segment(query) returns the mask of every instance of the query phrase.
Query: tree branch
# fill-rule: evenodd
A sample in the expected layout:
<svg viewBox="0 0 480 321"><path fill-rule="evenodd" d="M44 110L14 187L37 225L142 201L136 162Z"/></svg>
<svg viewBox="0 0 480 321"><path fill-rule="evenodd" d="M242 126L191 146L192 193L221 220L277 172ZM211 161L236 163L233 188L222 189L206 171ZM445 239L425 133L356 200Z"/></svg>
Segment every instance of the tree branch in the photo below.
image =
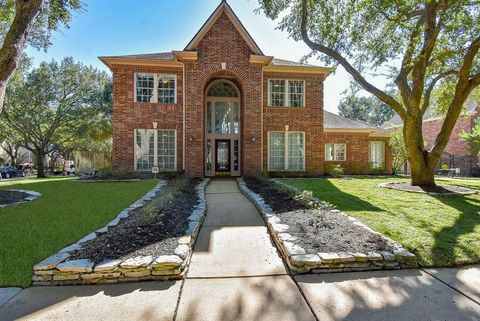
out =
<svg viewBox="0 0 480 321"><path fill-rule="evenodd" d="M406 114L404 109L401 104L392 97L370 83L338 52L330 48L314 42L309 38L307 30L307 22L308 18L307 5L307 0L302 0L301 32L303 40L311 49L325 54L331 57L344 67L347 72L366 90L388 105L397 112L402 119L406 119Z"/></svg>
<svg viewBox="0 0 480 321"><path fill-rule="evenodd" d="M438 75L431 81L424 94L423 103L421 108L421 112L422 116L426 111L428 107L430 104L430 100L431 94L437 83L442 79L454 74L458 73L458 71L454 70L448 70Z"/></svg>

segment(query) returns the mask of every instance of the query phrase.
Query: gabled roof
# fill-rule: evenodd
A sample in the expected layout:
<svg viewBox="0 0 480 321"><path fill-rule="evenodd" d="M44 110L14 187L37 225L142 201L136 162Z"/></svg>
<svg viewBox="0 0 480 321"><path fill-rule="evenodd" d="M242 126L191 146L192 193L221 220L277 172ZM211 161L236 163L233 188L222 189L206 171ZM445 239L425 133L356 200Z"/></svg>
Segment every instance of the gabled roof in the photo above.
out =
<svg viewBox="0 0 480 321"><path fill-rule="evenodd" d="M223 0L192 39L187 45L184 50L187 51L193 50L203 38L210 29L215 23L222 13L225 13L234 25L243 38L249 46L253 53L257 55L263 55L263 53L246 29L231 8L227 2Z"/></svg>
<svg viewBox="0 0 480 321"><path fill-rule="evenodd" d="M369 133L373 135L389 135L390 131L384 129L360 120L355 120L349 119L339 115L326 111L324 111L324 128L326 132L342 131L349 132L347 131L358 132L362 132Z"/></svg>

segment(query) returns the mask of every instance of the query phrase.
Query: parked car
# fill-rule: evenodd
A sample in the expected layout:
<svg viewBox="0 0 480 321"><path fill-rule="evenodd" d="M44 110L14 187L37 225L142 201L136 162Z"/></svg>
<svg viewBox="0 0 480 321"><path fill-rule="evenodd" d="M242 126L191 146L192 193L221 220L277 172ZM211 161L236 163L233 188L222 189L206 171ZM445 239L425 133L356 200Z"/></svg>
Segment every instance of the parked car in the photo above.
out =
<svg viewBox="0 0 480 321"><path fill-rule="evenodd" d="M25 170L21 168L17 168L16 166L3 166L5 167L0 167L0 174L2 177L3 178L20 177L24 177L26 176L26 172Z"/></svg>
<svg viewBox="0 0 480 321"><path fill-rule="evenodd" d="M72 174L74 175L76 171L75 165L75 161L71 160L66 160L64 163L64 174L68 175Z"/></svg>

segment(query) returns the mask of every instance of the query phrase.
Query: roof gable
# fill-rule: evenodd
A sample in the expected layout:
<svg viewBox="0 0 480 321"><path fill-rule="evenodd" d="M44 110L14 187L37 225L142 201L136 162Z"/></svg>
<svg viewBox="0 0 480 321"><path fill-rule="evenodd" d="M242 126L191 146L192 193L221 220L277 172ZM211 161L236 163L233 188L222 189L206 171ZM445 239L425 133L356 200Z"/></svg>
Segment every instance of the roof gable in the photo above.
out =
<svg viewBox="0 0 480 321"><path fill-rule="evenodd" d="M207 20L193 38L187 45L184 50L186 51L194 49L200 42L215 23L222 14L225 13L250 48L254 54L259 55L263 55L263 53L233 11L226 1L223 0L217 8Z"/></svg>

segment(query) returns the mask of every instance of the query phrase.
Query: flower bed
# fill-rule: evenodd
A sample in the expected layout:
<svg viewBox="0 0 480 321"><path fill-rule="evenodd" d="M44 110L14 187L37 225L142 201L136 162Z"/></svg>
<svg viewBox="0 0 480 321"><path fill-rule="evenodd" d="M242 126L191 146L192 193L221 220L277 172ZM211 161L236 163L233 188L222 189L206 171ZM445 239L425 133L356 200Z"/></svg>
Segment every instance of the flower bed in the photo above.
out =
<svg viewBox="0 0 480 321"><path fill-rule="evenodd" d="M37 192L33 191L14 189L8 190L0 190L0 208L12 205L15 205L35 200L42 195Z"/></svg>
<svg viewBox="0 0 480 321"><path fill-rule="evenodd" d="M241 190L256 206L262 214L273 239L292 270L297 273L320 273L409 268L417 266L414 255L392 240L374 231L357 220L339 211L319 200L283 184L275 181L264 181L251 178L244 181L239 178L238 183Z"/></svg>
<svg viewBox="0 0 480 321"><path fill-rule="evenodd" d="M208 183L207 179L199 183L193 182L177 190L170 188L166 181L162 181L154 188L119 214L111 222L34 266L33 285L44 285L97 284L151 280L179 279L183 277L189 262L198 231L206 213L205 188Z"/></svg>

